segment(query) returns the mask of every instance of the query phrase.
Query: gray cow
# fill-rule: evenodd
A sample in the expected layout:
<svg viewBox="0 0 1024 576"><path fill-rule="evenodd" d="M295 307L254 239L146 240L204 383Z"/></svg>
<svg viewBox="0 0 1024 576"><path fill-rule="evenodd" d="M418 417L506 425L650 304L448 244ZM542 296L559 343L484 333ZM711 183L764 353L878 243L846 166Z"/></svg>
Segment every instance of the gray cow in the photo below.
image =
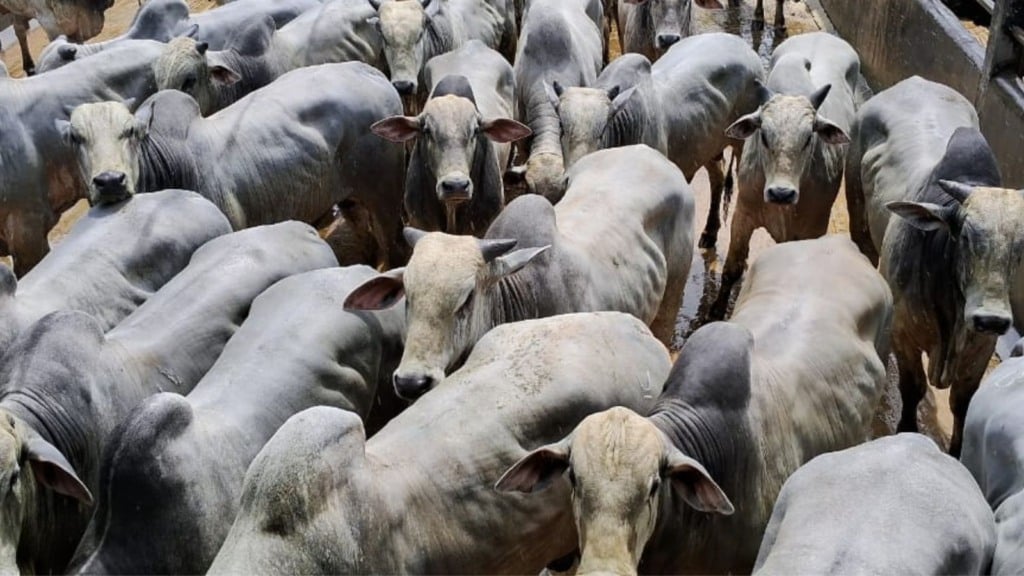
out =
<svg viewBox="0 0 1024 576"><path fill-rule="evenodd" d="M369 133L372 123L401 112L400 100L382 73L362 63L325 64L296 70L209 118L201 117L195 100L178 91L162 91L141 104L134 118L125 106L114 102L79 107L62 127L77 147L80 169L89 182L92 197L117 197L175 186L196 190L224 210L235 229L292 219L314 222L329 214L336 203L350 197L367 205L374 218L374 233L384 259L400 257L400 207L403 152Z"/></svg>
<svg viewBox="0 0 1024 576"><path fill-rule="evenodd" d="M982 383L974 397L967 413L961 462L969 469L995 514L996 526L996 543L990 573L997 576L1020 574L1024 569L1024 471L1024 421L1020 418L1024 405L1024 360L1021 356L1022 346L1018 343L1012 357L1001 363Z"/></svg>
<svg viewBox="0 0 1024 576"><path fill-rule="evenodd" d="M195 39L179 38L170 42L161 58L153 66L159 89L176 89L192 95L198 102L203 115L209 115L230 105L255 90L267 85L292 70L321 64L359 61L386 71L381 40L371 21L375 13L365 0L334 0L315 9L311 9L279 29L270 17L251 18L220 48Z"/></svg>
<svg viewBox="0 0 1024 576"><path fill-rule="evenodd" d="M4 160L0 168L0 254L13 256L15 273L21 277L49 252L46 234L57 222L61 213L85 196L85 185L80 179L72 150L66 146L61 133L55 125L55 119L66 118L70 109L87 102L146 98L155 91L155 82L149 70L151 64L160 54L163 44L153 41L139 41L135 44L112 50L108 58L85 60L41 76L24 79L0 77L0 123L4 128L0 133L0 156Z"/></svg>
<svg viewBox="0 0 1024 576"><path fill-rule="evenodd" d="M998 188L1000 177L995 158L981 133L971 122L970 104L950 89L915 77L880 93L862 109L854 126L847 194L859 196L860 222L870 222L872 238L882 222L881 211L888 209L900 217L889 219L883 238L862 240L861 247L880 241L881 269L894 294L893 350L898 364L903 409L899 431L917 431L917 408L929 384L950 390L950 407L955 422L949 452L959 455L964 420L969 404L994 351L997 337L1010 329L1012 320L1009 298L1013 279L1021 269L1019 255L1024 246L1017 231L1024 228L1024 195L1017 191ZM920 355L928 354L927 376Z"/></svg>
<svg viewBox="0 0 1024 576"><path fill-rule="evenodd" d="M485 335L462 369L366 441L359 418L349 412L317 407L291 418L261 451L246 474L239 514L209 573L450 574L537 574L550 559L572 552L576 538L571 516L562 511L568 506L568 491L560 488L541 498L510 498L489 489L504 469L532 448L558 438L587 415L617 405L645 412L652 404L669 367L667 351L637 319L616 312L566 315L504 325Z"/></svg>
<svg viewBox="0 0 1024 576"><path fill-rule="evenodd" d="M168 42L177 36L188 35L216 50L223 48L227 42L246 22L269 15L279 28L304 12L320 5L319 0L245 0L189 16L189 5L183 0L149 0L140 7L128 29L117 37L99 43L81 44L70 42L66 36L59 37L44 48L40 56L38 71L43 72L61 67L73 61L97 54L116 46L129 39L146 39Z"/></svg>
<svg viewBox="0 0 1024 576"><path fill-rule="evenodd" d="M620 43L623 53L641 53L653 62L679 41L693 34L692 15L693 4L704 9L720 9L725 8L719 0L618 0L618 10L617 21Z"/></svg>
<svg viewBox="0 0 1024 576"><path fill-rule="evenodd" d="M885 384L891 297L883 279L847 238L831 237L776 246L755 260L731 322L709 324L697 330L686 342L650 416L620 407L589 417L562 441L539 448L509 469L496 486L500 490L532 492L550 485L564 487L569 483L555 480L568 468L574 502L560 511L573 512L580 530L580 573L634 574L749 573L775 500L787 477L813 456L859 444L869 437L874 410Z"/></svg>
<svg viewBox="0 0 1024 576"><path fill-rule="evenodd" d="M767 86L759 88L761 105L758 110L736 121L726 132L730 137L746 141L738 169L739 192L731 226L729 250L723 270L720 291L711 311L711 318L724 318L733 287L742 275L749 252L750 238L757 228L764 227L776 242L811 239L827 233L832 206L842 183L848 133L856 112L856 92L860 71L859 56L844 40L827 33L821 32L795 36L779 45L773 55Z"/></svg>
<svg viewBox="0 0 1024 576"><path fill-rule="evenodd" d="M58 311L43 318L17 340L8 353L11 359L0 371L0 381L6 384L0 396L0 477L5 478L0 539L0 565L4 571L58 572L64 569L87 524L98 487L102 452L115 427L145 398L164 390L185 394L201 379L245 318L253 299L275 282L290 275L335 265L333 254L308 225L292 222L233 233L213 240L197 250L188 266L106 336L97 320L79 311Z"/></svg>
<svg viewBox="0 0 1024 576"><path fill-rule="evenodd" d="M554 87L558 96L557 109L562 129L561 144L566 167L570 167L580 158L598 149L642 143L661 151L680 168L689 181L702 165L707 170L711 186L712 202L700 243L701 248L714 248L720 224L720 206L726 179L721 161L722 152L730 143L724 131L737 119L757 109L756 85L764 77L760 57L736 35L712 33L691 37L677 43L653 65L641 54L627 54L615 60L603 71L593 87Z"/></svg>
<svg viewBox="0 0 1024 576"><path fill-rule="evenodd" d="M574 312L613 310L633 314L651 326L654 334L668 346L671 341L693 253L692 227L693 195L681 172L656 151L643 145L599 151L578 162L569 173L569 190L557 207L538 195L525 195L510 203L489 228L484 240L406 229L414 252L406 268L387 271L351 293L345 306L356 309L377 309L395 305L402 294L408 294L406 350L394 378L397 395L413 400L441 382L459 363L485 333L502 323Z"/></svg>
<svg viewBox="0 0 1024 576"><path fill-rule="evenodd" d="M531 192L542 195L555 202L564 191L564 163L560 141L560 128L556 105L558 98L553 88L554 81L564 87L593 85L602 67L602 24L603 10L600 0L532 0L525 15L514 67L516 82L517 117L532 129L532 139L520 141L518 157L527 159L524 167L526 184Z"/></svg>
<svg viewBox="0 0 1024 576"><path fill-rule="evenodd" d="M168 190L140 197L128 202L94 207L74 225L61 244L18 282L6 266L0 266L0 358L19 334L45 315L58 310L78 310L88 313L107 331L135 310L163 285L186 266L194 251L208 241L231 231L229 223L214 205L193 192Z"/></svg>
<svg viewBox="0 0 1024 576"><path fill-rule="evenodd" d="M424 66L432 58L459 48L467 41L476 39L501 52L510 63L515 54L518 34L512 0L396 0L385 2L381 0L366 0L377 12L374 22L383 41L384 52L393 85L402 96L421 104L427 94L423 73ZM411 113L418 111L418 106L406 106Z"/></svg>
<svg viewBox="0 0 1024 576"><path fill-rule="evenodd" d="M380 121L372 127L375 134L397 143L415 141L406 174L405 205L410 225L426 231L482 235L504 205L503 173L508 166L511 149L509 143L530 135L529 128L511 119L515 84L512 67L497 52L474 39L457 50L434 58L426 65L425 77L431 88L431 95L419 116L397 116Z"/></svg>
<svg viewBox="0 0 1024 576"><path fill-rule="evenodd" d="M996 528L991 509L969 472L924 435L904 433L833 453L820 455L797 470L783 485L762 542L753 574L788 576L799 574L866 574L977 575L986 574L996 543Z"/></svg>
<svg viewBox="0 0 1024 576"><path fill-rule="evenodd" d="M390 376L400 357L404 324L400 311L390 311L377 314L344 312L342 303L351 289L376 273L364 266L320 270L283 279L254 300L249 316L208 373L185 398L173 393L155 394L132 413L111 440L103 461L96 513L72 561L72 573L133 574L200 574L208 570L236 515L245 472L252 460L288 417L313 406L326 405L354 412L365 421L378 391L391 395Z"/></svg>

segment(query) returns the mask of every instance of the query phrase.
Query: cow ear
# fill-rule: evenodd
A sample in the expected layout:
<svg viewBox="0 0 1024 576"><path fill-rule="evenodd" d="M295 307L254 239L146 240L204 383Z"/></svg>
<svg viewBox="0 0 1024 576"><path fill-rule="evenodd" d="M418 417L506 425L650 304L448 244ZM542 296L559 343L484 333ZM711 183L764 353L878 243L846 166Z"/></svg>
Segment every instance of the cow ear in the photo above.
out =
<svg viewBox="0 0 1024 576"><path fill-rule="evenodd" d="M761 126L761 117L759 112L755 112L744 116L735 121L732 125L727 128L726 135L731 138L739 140L744 140L751 137Z"/></svg>
<svg viewBox="0 0 1024 576"><path fill-rule="evenodd" d="M531 452L508 469L495 484L495 489L502 492L517 492L530 493L546 489L549 485L569 467L569 450L570 442L568 438L558 443L540 447Z"/></svg>
<svg viewBox="0 0 1024 576"><path fill-rule="evenodd" d="M147 99L138 109L135 114L136 125L136 129L142 135L146 134L154 121L155 113L155 99Z"/></svg>
<svg viewBox="0 0 1024 576"><path fill-rule="evenodd" d="M222 62L214 62L213 54L208 54L207 57L209 64L209 73L213 81L224 86L229 86L233 85L241 80L241 75L228 65Z"/></svg>
<svg viewBox="0 0 1024 576"><path fill-rule="evenodd" d="M492 141L503 144L513 142L530 136L532 132L528 126L514 120L502 118L485 120L480 123L481 131Z"/></svg>
<svg viewBox="0 0 1024 576"><path fill-rule="evenodd" d="M32 432L25 442L26 458L30 463L34 475L37 482L60 494L74 498L89 506L93 505L93 498L90 492L75 472L73 468L63 455L51 444Z"/></svg>
<svg viewBox="0 0 1024 576"><path fill-rule="evenodd" d="M198 34L199 28L199 24L192 24L186 28L180 36L181 37L196 38Z"/></svg>
<svg viewBox="0 0 1024 576"><path fill-rule="evenodd" d="M524 267L540 255L550 248L550 244L540 247L519 249L499 257L495 258L491 264L492 268L492 275L493 279L499 279L515 273Z"/></svg>
<svg viewBox="0 0 1024 576"><path fill-rule="evenodd" d="M58 47L57 52L59 57L64 61L69 62L75 60L77 53L77 47L73 45L66 44Z"/></svg>
<svg viewBox="0 0 1024 576"><path fill-rule="evenodd" d="M72 145L74 141L72 126L70 120L59 118L54 120L55 127L62 141L67 145Z"/></svg>
<svg viewBox="0 0 1024 576"><path fill-rule="evenodd" d="M817 90L808 97L811 104L815 110L819 109L827 97L831 89L831 84L826 84Z"/></svg>
<svg viewBox="0 0 1024 576"><path fill-rule="evenodd" d="M636 91L636 85L621 92L614 97L611 104L610 116L614 116L622 110Z"/></svg>
<svg viewBox="0 0 1024 576"><path fill-rule="evenodd" d="M699 511L730 515L734 514L734 506L724 492L700 463L682 453L674 447L668 447L668 453L663 471L664 476L672 480L672 484L679 489L683 498L690 506Z"/></svg>
<svg viewBox="0 0 1024 576"><path fill-rule="evenodd" d="M395 305L404 295L404 284L403 280L404 268L396 268L381 274L366 281L357 287L347 296L343 305L345 310L350 311L368 310L373 311L386 309Z"/></svg>
<svg viewBox="0 0 1024 576"><path fill-rule="evenodd" d="M933 231L945 228L952 229L956 222L957 216L957 210L956 206L947 207L929 203L923 203L900 201L886 203L886 208L920 230L927 231Z"/></svg>
<svg viewBox="0 0 1024 576"><path fill-rule="evenodd" d="M848 144L850 140L847 134L842 128L830 121L821 117L817 117L814 122L813 129L824 142L828 144L835 145Z"/></svg>
<svg viewBox="0 0 1024 576"><path fill-rule="evenodd" d="M696 5L704 9L715 10L724 9L724 7L719 0L695 0Z"/></svg>
<svg viewBox="0 0 1024 576"><path fill-rule="evenodd" d="M395 143L404 143L414 138L420 134L421 129L418 117L402 116L393 116L376 122L371 127L371 131L378 136Z"/></svg>

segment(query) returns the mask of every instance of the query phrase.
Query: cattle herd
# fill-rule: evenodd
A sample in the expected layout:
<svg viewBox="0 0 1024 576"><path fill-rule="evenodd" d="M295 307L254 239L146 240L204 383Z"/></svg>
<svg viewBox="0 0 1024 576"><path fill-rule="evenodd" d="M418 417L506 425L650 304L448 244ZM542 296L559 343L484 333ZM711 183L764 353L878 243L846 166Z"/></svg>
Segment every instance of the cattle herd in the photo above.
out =
<svg viewBox="0 0 1024 576"><path fill-rule="evenodd" d="M720 0L242 0L191 15L184 0L147 0L124 35L84 45L102 26L106 1L63 0L14 9L1 0L22 39L31 15L54 37L27 79L0 76L0 247L14 262L0 268L0 573L293 574L504 573L1021 574L1024 565L1024 341L986 378L998 337L1024 328L1024 192L1005 188L971 102L950 88L915 76L872 95L863 85L857 51L825 31L795 35L775 47L767 66L740 36L694 31L695 12L725 8ZM695 250L713 251L724 223L731 237L709 319L669 355ZM918 409L930 386L949 389L954 428L947 448L918 433ZM92 207L51 251L46 237L63 212L84 197ZM877 429L882 396L897 384L903 407L896 431ZM709 213L698 215L689 182L702 167L710 178ZM825 235L839 191L845 190L850 235ZM761 227L778 243L748 262L751 234ZM774 26L784 30L783 1L776 1ZM625 54L608 61L613 32ZM758 0L753 23L764 26L764 1Z"/></svg>

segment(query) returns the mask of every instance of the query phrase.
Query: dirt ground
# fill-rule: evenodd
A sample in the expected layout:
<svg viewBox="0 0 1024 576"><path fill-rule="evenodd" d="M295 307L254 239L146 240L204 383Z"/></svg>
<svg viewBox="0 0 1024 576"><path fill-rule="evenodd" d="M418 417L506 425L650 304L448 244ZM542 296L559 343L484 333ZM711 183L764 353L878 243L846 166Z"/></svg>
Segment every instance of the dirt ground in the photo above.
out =
<svg viewBox="0 0 1024 576"><path fill-rule="evenodd" d="M675 348L680 347L686 336L702 323L711 301L717 293L721 266L728 248L729 226L726 222L720 230L717 250L697 250L677 327ZM750 23L754 0L745 0L741 6L719 11L705 11L694 7L696 25L701 32L724 31L738 34L749 41L767 64L773 47L786 36L779 35L769 26L763 32L752 29ZM815 1L786 1L787 36L832 28L824 15L814 11ZM936 395L923 404L921 419L925 431L942 444L947 443L951 424L946 391L935 391ZM128 27L139 5L137 0L117 0L107 13L104 31L92 41L100 41L116 36ZM695 239L702 230L708 208L710 193L706 174L702 169L692 183L696 196ZM51 246L59 243L70 227L88 208L83 200L64 215L60 223L50 234ZM831 214L829 233L844 234L848 232L848 216L842 190ZM775 243L760 229L751 241L751 262L762 251ZM17 46L3 52L3 58L13 76L23 75ZM883 420L890 422L899 415L898 394L893 398L894 389L890 391ZM33 54L38 55L47 42L45 35L38 27L29 34ZM203 11L215 6L212 0L187 0L193 11ZM766 20L772 23L774 2L766 2ZM614 57L621 52L613 30L611 51Z"/></svg>

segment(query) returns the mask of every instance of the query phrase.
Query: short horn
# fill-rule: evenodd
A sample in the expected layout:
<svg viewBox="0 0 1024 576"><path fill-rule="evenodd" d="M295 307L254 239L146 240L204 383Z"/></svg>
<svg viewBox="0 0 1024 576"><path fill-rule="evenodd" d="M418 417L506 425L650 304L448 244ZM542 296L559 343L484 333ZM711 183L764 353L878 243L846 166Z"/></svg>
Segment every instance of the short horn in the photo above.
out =
<svg viewBox="0 0 1024 576"><path fill-rule="evenodd" d="M949 180L939 180L938 183L939 187L948 195L956 200L961 204L965 203L973 190L972 186L958 182Z"/></svg>
<svg viewBox="0 0 1024 576"><path fill-rule="evenodd" d="M826 84L817 90L808 97L814 109L818 110L826 99L831 89L831 84Z"/></svg>
<svg viewBox="0 0 1024 576"><path fill-rule="evenodd" d="M478 240L478 244L485 262L489 263L495 259L507 253L516 246L518 240L512 239L490 239L486 240Z"/></svg>

